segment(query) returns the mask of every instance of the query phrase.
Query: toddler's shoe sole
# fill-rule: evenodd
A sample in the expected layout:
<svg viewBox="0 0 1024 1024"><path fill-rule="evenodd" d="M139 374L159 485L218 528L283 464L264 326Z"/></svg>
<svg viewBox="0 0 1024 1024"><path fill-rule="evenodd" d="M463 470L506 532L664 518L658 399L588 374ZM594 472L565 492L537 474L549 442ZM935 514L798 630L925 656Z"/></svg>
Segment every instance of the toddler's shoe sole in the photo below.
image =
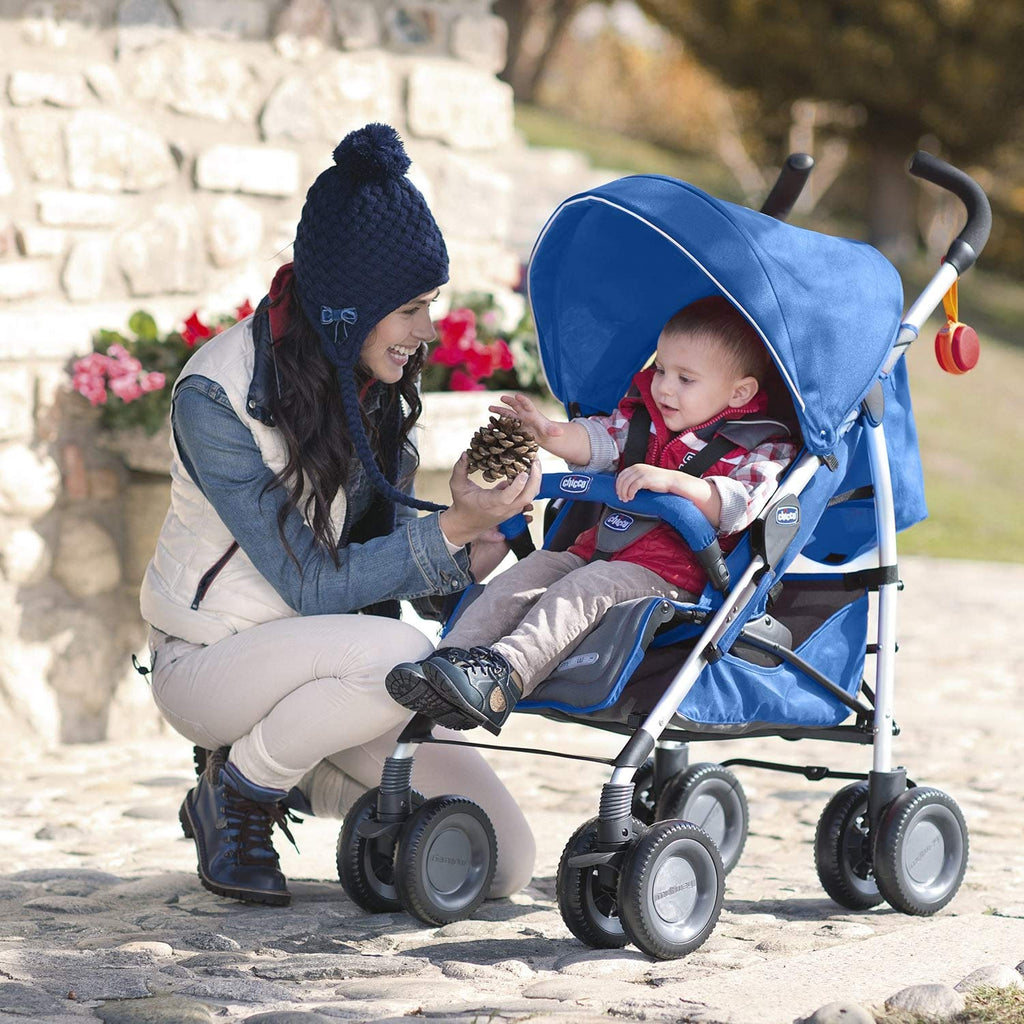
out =
<svg viewBox="0 0 1024 1024"><path fill-rule="evenodd" d="M391 670L385 680L385 686L390 696L398 703L412 711L422 714L438 725L456 730L466 730L482 723L481 718L461 697L448 681L444 679L445 687L439 690L432 677L425 674L425 666L420 663L402 663ZM457 699L453 700L448 697L451 692Z"/></svg>
<svg viewBox="0 0 1024 1024"><path fill-rule="evenodd" d="M447 663L440 660L429 659L423 665L423 672L427 680L432 686L436 695L443 699L449 708L454 710L469 724L453 728L467 728L482 726L494 735L500 734L500 726L495 725L485 714L471 704L464 696L459 687L446 673ZM454 670L461 673L459 669Z"/></svg>

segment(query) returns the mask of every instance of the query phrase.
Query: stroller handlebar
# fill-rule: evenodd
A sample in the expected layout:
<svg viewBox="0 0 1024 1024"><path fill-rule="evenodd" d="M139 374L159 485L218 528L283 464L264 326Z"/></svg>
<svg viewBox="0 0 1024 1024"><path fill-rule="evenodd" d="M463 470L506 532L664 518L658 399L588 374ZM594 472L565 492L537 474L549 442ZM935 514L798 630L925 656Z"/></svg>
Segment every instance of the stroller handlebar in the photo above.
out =
<svg viewBox="0 0 1024 1024"><path fill-rule="evenodd" d="M761 207L760 212L779 220L785 221L803 189L814 166L813 157L805 153L792 153L787 158L769 194Z"/></svg>
<svg viewBox="0 0 1024 1024"><path fill-rule="evenodd" d="M908 170L911 175L930 182L952 193L963 202L967 212L967 221L963 229L950 245L944 260L955 267L958 274L962 274L972 266L987 242L992 224L991 208L985 192L977 182L964 172L933 155L924 151L917 151L911 159Z"/></svg>

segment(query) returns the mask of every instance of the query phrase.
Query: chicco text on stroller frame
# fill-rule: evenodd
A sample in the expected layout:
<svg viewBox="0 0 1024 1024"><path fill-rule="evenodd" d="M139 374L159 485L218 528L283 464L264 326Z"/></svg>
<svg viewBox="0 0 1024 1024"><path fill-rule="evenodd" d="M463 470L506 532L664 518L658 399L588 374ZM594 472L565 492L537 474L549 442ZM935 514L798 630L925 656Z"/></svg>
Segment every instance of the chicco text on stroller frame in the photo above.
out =
<svg viewBox="0 0 1024 1024"><path fill-rule="evenodd" d="M654 958L682 957L702 944L714 928L722 906L725 873L737 862L746 837L747 805L731 764L855 779L828 802L816 828L815 857L819 880L832 899L853 910L886 902L908 914L933 914L956 894L966 867L968 839L962 813L948 794L909 783L905 769L892 764L897 532L924 518L923 482L903 356L926 319L984 247L992 219L985 194L968 175L919 152L909 172L954 192L967 206L968 220L930 283L902 318L902 285L892 264L868 245L790 226L781 220L798 193L812 161L793 156L761 213L720 201L681 181L651 174L627 177L568 199L553 213L534 247L527 280L547 381L572 415L613 409L636 372L651 358L662 323L677 309L705 295L722 294L757 328L789 393L803 448L742 542L723 558L714 529L689 501L644 491L629 504L616 501L612 477L546 474L541 495L560 507L545 534L545 547L566 547L581 528L579 511L614 504L617 515L656 514L675 527L701 559L711 581L693 605L653 597L618 605L517 709L628 735L602 791L599 812L570 837L557 872L557 897L566 925L584 944L610 949L633 943ZM440 924L470 916L486 895L497 857L493 830L481 807L454 794L425 801L410 788L416 743L437 742L425 717L415 716L385 764L380 786L361 796L345 820L338 842L338 871L348 895L370 912L404 909L427 923ZM872 770L858 774L735 759L722 765L685 765L688 742L747 736L827 739L873 745ZM868 643L868 590L878 591L874 642ZM863 679L866 653L875 657L874 687Z"/></svg>

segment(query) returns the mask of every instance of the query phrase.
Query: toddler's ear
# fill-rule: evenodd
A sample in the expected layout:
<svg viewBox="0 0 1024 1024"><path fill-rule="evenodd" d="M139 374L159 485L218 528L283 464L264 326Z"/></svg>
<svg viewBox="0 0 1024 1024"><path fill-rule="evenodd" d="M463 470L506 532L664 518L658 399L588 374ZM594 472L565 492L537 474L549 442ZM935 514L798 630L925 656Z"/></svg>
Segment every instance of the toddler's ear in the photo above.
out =
<svg viewBox="0 0 1024 1024"><path fill-rule="evenodd" d="M757 379L752 376L747 376L737 380L734 385L734 389L730 403L731 407L740 407L749 403L756 395L759 389L759 385Z"/></svg>

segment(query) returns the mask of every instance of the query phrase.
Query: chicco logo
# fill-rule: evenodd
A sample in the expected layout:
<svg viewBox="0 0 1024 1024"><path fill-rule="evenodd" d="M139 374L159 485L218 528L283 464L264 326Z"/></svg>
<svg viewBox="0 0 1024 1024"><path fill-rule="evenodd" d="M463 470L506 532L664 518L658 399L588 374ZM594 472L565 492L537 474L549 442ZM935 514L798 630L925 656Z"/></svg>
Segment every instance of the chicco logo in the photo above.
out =
<svg viewBox="0 0 1024 1024"><path fill-rule="evenodd" d="M580 494L584 493L589 489L591 482L591 477L584 475L573 475L564 476L560 482L559 486L560 490L570 494Z"/></svg>
<svg viewBox="0 0 1024 1024"><path fill-rule="evenodd" d="M799 506L782 506L775 510L775 519L777 524L783 526L789 526L798 525L800 518Z"/></svg>
<svg viewBox="0 0 1024 1024"><path fill-rule="evenodd" d="M603 525L614 531L623 532L629 529L635 521L633 517L624 513L614 512L605 519Z"/></svg>

